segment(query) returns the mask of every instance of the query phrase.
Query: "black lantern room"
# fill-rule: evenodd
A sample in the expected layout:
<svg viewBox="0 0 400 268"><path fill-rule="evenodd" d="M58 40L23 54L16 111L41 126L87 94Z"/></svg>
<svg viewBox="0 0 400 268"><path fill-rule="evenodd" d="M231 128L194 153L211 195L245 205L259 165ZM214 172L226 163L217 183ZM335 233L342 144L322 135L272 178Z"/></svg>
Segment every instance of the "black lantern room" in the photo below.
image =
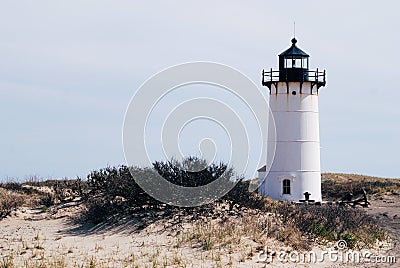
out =
<svg viewBox="0 0 400 268"><path fill-rule="evenodd" d="M313 70L309 70L309 55L296 46L297 41L295 37L291 40L292 46L280 54L279 55L279 70L277 71L270 69L269 71L263 70L262 77L262 84L270 89L272 84L276 84L280 82L286 82L287 84L290 82L301 82L300 87L303 82L311 82L312 87L316 85L318 93L318 87L325 86L326 82L326 71Z"/></svg>
<svg viewBox="0 0 400 268"><path fill-rule="evenodd" d="M279 81L291 81L295 82L304 81L308 81L308 72L307 72L309 65L309 55L300 49L296 45L297 41L294 37L291 41L293 45L288 49L283 52L279 55Z"/></svg>

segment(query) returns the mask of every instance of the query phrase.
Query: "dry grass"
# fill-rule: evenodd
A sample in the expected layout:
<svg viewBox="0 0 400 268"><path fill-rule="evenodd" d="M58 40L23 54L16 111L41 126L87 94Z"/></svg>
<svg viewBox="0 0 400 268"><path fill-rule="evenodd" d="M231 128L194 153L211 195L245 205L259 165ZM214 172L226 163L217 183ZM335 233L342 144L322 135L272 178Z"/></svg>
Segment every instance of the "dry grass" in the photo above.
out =
<svg viewBox="0 0 400 268"><path fill-rule="evenodd" d="M228 212L226 211L222 216L216 217L212 215L200 217L197 221L191 222L181 231L177 237L177 247L181 247L185 245L195 248L200 248L205 251L227 249L231 252L233 247L236 251L240 251L249 244L255 248L249 253L254 254L257 248L267 244L269 240L277 240L295 249L308 249L309 246L299 230L293 225L288 225L279 220L274 214L256 209L243 208ZM224 204L215 207L215 213L223 209Z"/></svg>
<svg viewBox="0 0 400 268"><path fill-rule="evenodd" d="M336 200L344 197L346 193L360 194L363 188L370 195L381 195L386 193L396 195L400 195L400 180L392 179L388 179L369 176L360 175L352 174L342 174L326 173L322 175L322 191L323 199L328 200Z"/></svg>
<svg viewBox="0 0 400 268"><path fill-rule="evenodd" d="M280 216L283 222L294 225L301 233L309 239L319 243L332 242L341 240L345 240L350 248L370 248L375 246L378 241L383 241L388 238L384 230L378 224L375 219L365 213L365 211L337 204L310 205L285 203L281 202L272 209L276 214Z"/></svg>
<svg viewBox="0 0 400 268"><path fill-rule="evenodd" d="M38 181L34 178L22 183L12 182L0 183L0 219L6 217L15 209L22 206L33 207L37 207L39 206L44 210L55 204L63 203L71 201L75 198L81 198L85 192L81 189L86 189L86 183L79 179L73 180L56 180Z"/></svg>
<svg viewBox="0 0 400 268"><path fill-rule="evenodd" d="M0 219L7 216L14 210L24 204L25 200L26 199L24 195L17 192L13 192L13 191L2 188L0 188Z"/></svg>

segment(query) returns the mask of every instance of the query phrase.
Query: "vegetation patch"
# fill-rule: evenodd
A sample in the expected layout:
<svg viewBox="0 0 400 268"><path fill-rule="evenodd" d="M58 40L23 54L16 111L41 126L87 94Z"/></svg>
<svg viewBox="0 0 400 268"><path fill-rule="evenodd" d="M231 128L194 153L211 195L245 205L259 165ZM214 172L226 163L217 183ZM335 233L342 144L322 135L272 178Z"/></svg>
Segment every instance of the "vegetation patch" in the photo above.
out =
<svg viewBox="0 0 400 268"><path fill-rule="evenodd" d="M12 211L21 206L24 202L24 196L21 194L2 188L0 188L0 219L5 217L9 215Z"/></svg>
<svg viewBox="0 0 400 268"><path fill-rule="evenodd" d="M363 189L370 195L378 195L387 194L400 195L400 180L392 179L387 179L368 176L352 174L340 174L326 173L322 175L322 194L324 200L337 200L345 197L346 194L351 193L354 195L358 195L361 194Z"/></svg>
<svg viewBox="0 0 400 268"><path fill-rule="evenodd" d="M250 182L236 175L233 169L222 163L208 165L204 160L191 157L180 162L173 160L169 162L155 162L152 168L129 167L125 166L109 167L91 172L86 179L37 181L33 180L23 183L12 182L0 184L0 218L6 217L15 209L23 205L38 206L44 211L56 204L64 203L74 200L79 200L86 206L80 219L83 223L92 222L96 224L125 219L130 215L143 225L160 220L172 222L174 226L183 226L187 223L188 228L182 228L177 235L177 245L189 245L208 251L218 248L228 248L241 242L245 238L259 245L265 243L267 239L275 239L295 249L309 249L315 243L335 242L339 240L345 240L349 247L371 247L378 241L387 240L385 232L374 219L361 210L333 203L312 205L276 201L248 191ZM201 206L190 208L176 207L162 203L143 190L136 182L138 177L147 179L150 183L154 183L155 177L160 175L176 185L192 187L208 184L223 174L225 180L235 187L216 201ZM325 200L338 200L349 192L357 193L361 188L369 194L400 194L400 182L357 175L323 174L322 187ZM201 172L189 172L197 169Z"/></svg>

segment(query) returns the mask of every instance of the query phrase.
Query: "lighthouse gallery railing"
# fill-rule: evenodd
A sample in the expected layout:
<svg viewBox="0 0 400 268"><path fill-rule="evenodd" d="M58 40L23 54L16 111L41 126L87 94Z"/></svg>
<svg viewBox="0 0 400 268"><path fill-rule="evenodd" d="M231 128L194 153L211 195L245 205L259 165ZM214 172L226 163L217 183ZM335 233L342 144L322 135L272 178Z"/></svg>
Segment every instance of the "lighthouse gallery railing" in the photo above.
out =
<svg viewBox="0 0 400 268"><path fill-rule="evenodd" d="M309 70L297 70L303 73L300 77L299 81L292 81L287 78L288 77L284 75L285 74L285 70L272 70L272 68L268 71L263 70L262 75L262 83L264 86L269 85L273 82L306 82L306 81L315 83L319 86L325 86L326 82L326 70L320 71L317 68L315 71ZM304 77L308 77L305 80ZM283 76L282 74L284 71Z"/></svg>

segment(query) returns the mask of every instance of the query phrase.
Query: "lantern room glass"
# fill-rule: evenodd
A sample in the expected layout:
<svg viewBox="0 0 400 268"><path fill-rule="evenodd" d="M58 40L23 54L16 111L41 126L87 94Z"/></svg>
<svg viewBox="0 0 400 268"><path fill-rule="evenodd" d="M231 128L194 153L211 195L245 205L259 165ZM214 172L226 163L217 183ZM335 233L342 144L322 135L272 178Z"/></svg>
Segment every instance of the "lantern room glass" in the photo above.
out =
<svg viewBox="0 0 400 268"><path fill-rule="evenodd" d="M308 69L308 58L295 58L289 57L291 58L285 58L284 64L284 68L295 68Z"/></svg>
<svg viewBox="0 0 400 268"><path fill-rule="evenodd" d="M308 67L308 58L302 58L302 68L304 69L308 69L309 65Z"/></svg>

